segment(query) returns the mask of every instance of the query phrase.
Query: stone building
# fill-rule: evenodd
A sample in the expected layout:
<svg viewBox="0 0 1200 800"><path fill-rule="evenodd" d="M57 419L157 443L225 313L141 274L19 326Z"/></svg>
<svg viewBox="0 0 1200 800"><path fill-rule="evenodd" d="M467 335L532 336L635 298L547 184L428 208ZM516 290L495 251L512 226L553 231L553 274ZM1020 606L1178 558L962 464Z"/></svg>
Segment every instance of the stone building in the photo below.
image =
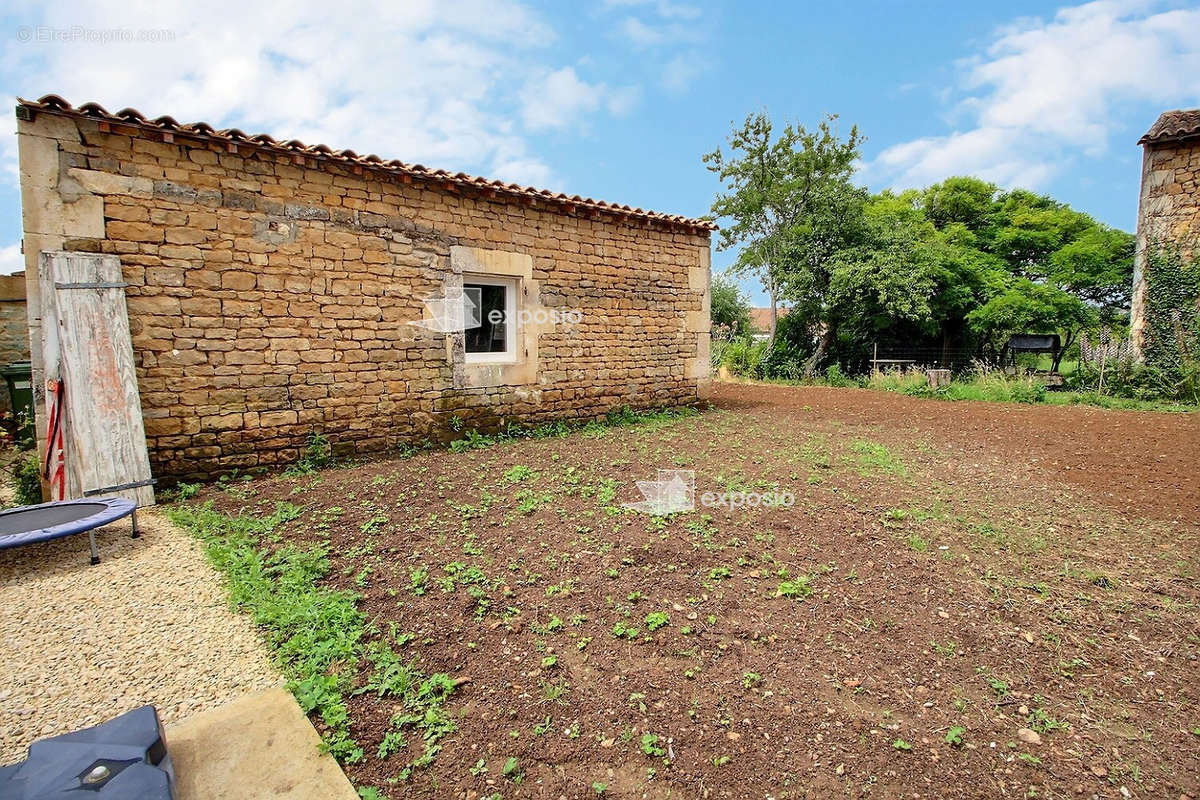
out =
<svg viewBox="0 0 1200 800"><path fill-rule="evenodd" d="M404 442L453 437L456 430L599 416L614 408L684 404L704 395L709 381L710 223L316 146L145 116L130 108L113 115L94 103L76 108L54 95L17 105L25 254L35 385L39 385L39 254L56 250L115 254L120 260L146 438L155 476L184 478L295 461L313 433L327 435L339 452L380 453Z"/></svg>
<svg viewBox="0 0 1200 800"><path fill-rule="evenodd" d="M1200 238L1200 109L1165 111L1138 142L1143 148L1143 161L1137 230L1137 251L1135 259L1131 316L1131 334L1136 354L1140 354L1145 329L1146 283L1146 249L1155 242L1169 240L1187 247Z"/></svg>
<svg viewBox="0 0 1200 800"><path fill-rule="evenodd" d="M19 273L12 275L0 276L0 369L16 362L23 362L29 360L29 342L25 302L26 280L24 274ZM0 411L9 411L11 406L9 393L5 387L0 386Z"/></svg>

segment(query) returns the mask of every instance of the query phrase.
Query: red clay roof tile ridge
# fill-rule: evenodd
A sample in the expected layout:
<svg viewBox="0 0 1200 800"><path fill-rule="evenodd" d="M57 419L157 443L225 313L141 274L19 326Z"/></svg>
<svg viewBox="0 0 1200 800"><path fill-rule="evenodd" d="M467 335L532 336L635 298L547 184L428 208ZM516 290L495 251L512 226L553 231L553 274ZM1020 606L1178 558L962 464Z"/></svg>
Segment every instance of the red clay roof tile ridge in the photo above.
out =
<svg viewBox="0 0 1200 800"><path fill-rule="evenodd" d="M282 152L301 153L316 157L374 167L388 171L465 186L484 188L517 196L541 200L570 208L585 207L621 216L642 218L689 229L711 231L718 227L709 219L670 214L574 195L476 176L461 172L455 173L396 160L385 160L374 154L360 156L351 150L336 150L324 144L308 145L296 139L282 142L264 133L249 135L236 128L219 130L204 122L181 124L172 117L164 115L150 120L137 109L127 107L113 115L95 101L75 107L59 95L47 94L34 102L17 97L19 105L30 109L72 116L94 118L116 123L171 132L176 132Z"/></svg>

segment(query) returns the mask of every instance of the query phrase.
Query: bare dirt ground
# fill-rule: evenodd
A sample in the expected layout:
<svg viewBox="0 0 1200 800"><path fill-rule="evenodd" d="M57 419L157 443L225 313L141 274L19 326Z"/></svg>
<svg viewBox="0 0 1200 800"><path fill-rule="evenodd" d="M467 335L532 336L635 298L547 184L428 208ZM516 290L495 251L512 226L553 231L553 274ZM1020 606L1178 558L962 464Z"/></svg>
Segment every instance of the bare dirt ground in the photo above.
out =
<svg viewBox="0 0 1200 800"><path fill-rule="evenodd" d="M368 757L347 770L354 781L392 797L822 798L827 797L1198 797L1200 786L1200 415L944 402L856 390L718 385L711 410L681 419L499 445L208 489L199 496L225 511L268 514L278 500L299 504L305 512L278 530L285 541L330 543L332 584L359 591L383 636L422 668L465 680L447 701L457 726L433 761L401 783L396 776L422 752L419 735L385 759L376 755L396 707L370 693L351 699L352 730ZM695 470L696 492L791 492L797 501L787 508L703 508L661 519L623 509L658 468Z"/></svg>

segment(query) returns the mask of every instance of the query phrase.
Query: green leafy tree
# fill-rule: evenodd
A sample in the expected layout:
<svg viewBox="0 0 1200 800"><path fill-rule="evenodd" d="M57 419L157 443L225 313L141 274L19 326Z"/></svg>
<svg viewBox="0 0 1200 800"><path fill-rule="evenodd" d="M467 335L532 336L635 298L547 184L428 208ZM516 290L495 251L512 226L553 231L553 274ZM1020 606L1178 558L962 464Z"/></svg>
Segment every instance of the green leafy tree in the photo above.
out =
<svg viewBox="0 0 1200 800"><path fill-rule="evenodd" d="M830 305L836 310L832 316L842 333L861 339L869 339L900 322L912 323L921 328L933 322L932 301L936 288L935 270L937 241L935 228L915 202L915 192L896 196L887 191L871 200L864 208L864 234L860 243L842 250L833 256L829 292Z"/></svg>
<svg viewBox="0 0 1200 800"><path fill-rule="evenodd" d="M707 168L719 177L723 188L712 204L713 215L728 221L721 227L718 249L741 247L732 271L757 275L762 281L770 299L771 315L770 340L773 345L778 315L777 309L782 284L791 282L791 266L798 259L811 260L829 224L836 222L830 211L842 207L838 198L849 186L862 138L854 126L845 140L838 137L832 127L836 117L827 117L813 132L790 122L778 130L765 112L748 116L740 127L735 127L728 140L728 152L719 148L703 157ZM824 295L825 286L816 286L817 294Z"/></svg>
<svg viewBox="0 0 1200 800"><path fill-rule="evenodd" d="M994 237L988 249L1005 260L1015 275L1033 279L1049 278L1051 255L1097 225L1092 218L1048 197L1017 189L1002 195L998 200Z"/></svg>
<svg viewBox="0 0 1200 800"><path fill-rule="evenodd" d="M831 291L837 325L842 333L843 354L853 356L857 346L858 355L865 358L867 343L881 341L926 341L931 348L940 342L945 362L967 333L965 316L1006 285L1008 274L1001 260L976 248L977 236L960 221L949 222L940 228L929 218L924 203L927 194L911 191L896 195L887 191L870 199L864 210L864 235L857 245L844 249L836 256Z"/></svg>
<svg viewBox="0 0 1200 800"><path fill-rule="evenodd" d="M996 196L998 191L996 185L977 178L966 176L955 176L928 187L923 193L922 204L928 218L938 229L957 224L977 235L984 234L994 225L997 214Z"/></svg>
<svg viewBox="0 0 1200 800"><path fill-rule="evenodd" d="M808 376L830 361L863 364L873 341L928 352L940 350L945 364L971 351L998 350L1011 333L1059 333L1069 347L1082 328L1119 321L1129 304L1134 238L1047 196L1020 189L1001 191L995 184L970 176L952 176L923 190L872 195L851 183L862 139L855 128L845 140L834 134L831 116L812 131L790 124L778 131L765 114L751 115L730 137L728 155L719 149L704 157L708 168L719 176L723 186L712 212L723 219L719 248L739 248L733 271L758 275L766 287L774 310L781 299L790 305L786 325L771 323L771 344L761 361L770 373ZM776 347L777 330L787 346Z"/></svg>
<svg viewBox="0 0 1200 800"><path fill-rule="evenodd" d="M1063 333L1062 350L1066 350L1080 330L1097 324L1097 311L1078 297L1050 284L1034 282L1026 278L1016 278L1006 289L969 314L967 318L972 327L998 350L1009 335L1016 333ZM1057 370L1057 359L1052 367Z"/></svg>
<svg viewBox="0 0 1200 800"><path fill-rule="evenodd" d="M1049 260L1048 279L1097 307L1108 322L1129 306L1131 297L1135 236L1125 232L1095 224L1051 254Z"/></svg>
<svg viewBox="0 0 1200 800"><path fill-rule="evenodd" d="M736 336L748 335L751 330L750 304L739 286L726 275L718 275L713 278L710 289L711 293L711 305L710 316L714 327L722 326L730 331Z"/></svg>

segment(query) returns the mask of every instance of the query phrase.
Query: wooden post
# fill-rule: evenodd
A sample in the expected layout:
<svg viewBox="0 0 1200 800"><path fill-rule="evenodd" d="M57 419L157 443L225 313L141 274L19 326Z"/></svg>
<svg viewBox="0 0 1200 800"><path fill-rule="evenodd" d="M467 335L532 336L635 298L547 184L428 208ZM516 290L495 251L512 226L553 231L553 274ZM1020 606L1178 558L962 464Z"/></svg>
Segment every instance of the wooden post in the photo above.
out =
<svg viewBox="0 0 1200 800"><path fill-rule="evenodd" d="M878 373L878 345L877 340L874 345L872 364L872 373L873 375Z"/></svg>

